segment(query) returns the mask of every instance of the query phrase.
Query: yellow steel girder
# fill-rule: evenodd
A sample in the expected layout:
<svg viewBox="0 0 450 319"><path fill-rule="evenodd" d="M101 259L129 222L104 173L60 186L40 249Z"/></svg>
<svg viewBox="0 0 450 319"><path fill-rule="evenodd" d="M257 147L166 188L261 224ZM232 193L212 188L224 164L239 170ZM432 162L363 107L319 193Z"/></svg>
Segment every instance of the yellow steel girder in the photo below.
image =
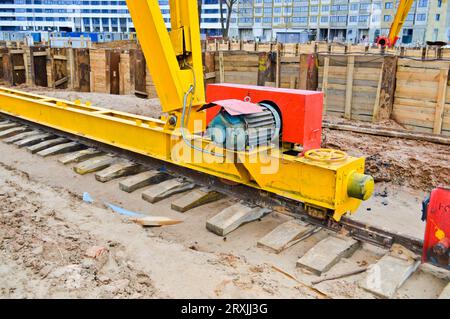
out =
<svg viewBox="0 0 450 319"><path fill-rule="evenodd" d="M307 206L331 211L334 219L338 221L347 212L355 212L362 200L369 198L373 190L373 179L364 174L364 159L349 156L334 162L319 161L311 158L287 155L281 150L261 147L253 151L233 152L219 148L207 139L188 135L191 144L198 145L198 149L194 149L184 142L180 132L168 126L167 122L146 117L106 109L83 104L79 101L73 102L41 96L4 88L0 88L0 112L34 122L66 132L189 168L215 176L264 190L302 202ZM201 151L205 149L214 150L208 154Z"/></svg>

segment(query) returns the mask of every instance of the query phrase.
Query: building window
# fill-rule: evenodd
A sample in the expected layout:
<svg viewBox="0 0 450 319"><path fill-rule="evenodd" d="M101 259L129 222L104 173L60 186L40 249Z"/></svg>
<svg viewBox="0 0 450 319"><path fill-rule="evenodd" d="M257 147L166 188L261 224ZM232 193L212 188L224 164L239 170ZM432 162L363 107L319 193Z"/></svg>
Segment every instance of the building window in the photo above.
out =
<svg viewBox="0 0 450 319"><path fill-rule="evenodd" d="M391 21L391 16L389 15L384 15L384 22L388 22Z"/></svg>
<svg viewBox="0 0 450 319"><path fill-rule="evenodd" d="M321 8L321 12L329 12L330 10L330 6L328 5L322 5Z"/></svg>
<svg viewBox="0 0 450 319"><path fill-rule="evenodd" d="M367 10L368 9L370 4L368 3L361 3L360 8L362 10Z"/></svg>
<svg viewBox="0 0 450 319"><path fill-rule="evenodd" d="M417 14L416 17L416 21L426 21L426 14Z"/></svg>
<svg viewBox="0 0 450 319"><path fill-rule="evenodd" d="M393 7L393 2L386 2L385 5L385 9L392 9Z"/></svg>
<svg viewBox="0 0 450 319"><path fill-rule="evenodd" d="M357 21L357 16L350 16L349 18L349 22L354 23L358 22Z"/></svg>
<svg viewBox="0 0 450 319"><path fill-rule="evenodd" d="M435 17L436 21L440 21L440 14L436 14L436 19Z"/></svg>
<svg viewBox="0 0 450 319"><path fill-rule="evenodd" d="M359 15L358 22L362 22L363 23L368 22L369 16L367 15L361 15L360 17Z"/></svg>
<svg viewBox="0 0 450 319"><path fill-rule="evenodd" d="M418 5L418 7L427 7L428 3L428 0L419 0Z"/></svg>

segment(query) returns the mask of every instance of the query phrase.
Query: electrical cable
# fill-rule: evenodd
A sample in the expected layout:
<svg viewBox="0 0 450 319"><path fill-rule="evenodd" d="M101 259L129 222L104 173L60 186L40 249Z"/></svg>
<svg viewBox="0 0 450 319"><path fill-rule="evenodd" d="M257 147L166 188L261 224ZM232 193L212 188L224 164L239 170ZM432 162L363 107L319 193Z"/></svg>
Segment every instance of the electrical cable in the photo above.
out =
<svg viewBox="0 0 450 319"><path fill-rule="evenodd" d="M196 87L196 81L195 72L192 66L188 64L185 65L192 71L193 77L193 83L185 94L183 100L183 105L181 123L180 127L183 140L188 146L200 152L219 157L225 157L225 155L211 151L203 149L192 144L190 140L187 139L186 134L186 130L185 126L186 122L189 119L193 101ZM187 100L189 95L191 95L188 112L188 116L186 119L186 108L188 103Z"/></svg>

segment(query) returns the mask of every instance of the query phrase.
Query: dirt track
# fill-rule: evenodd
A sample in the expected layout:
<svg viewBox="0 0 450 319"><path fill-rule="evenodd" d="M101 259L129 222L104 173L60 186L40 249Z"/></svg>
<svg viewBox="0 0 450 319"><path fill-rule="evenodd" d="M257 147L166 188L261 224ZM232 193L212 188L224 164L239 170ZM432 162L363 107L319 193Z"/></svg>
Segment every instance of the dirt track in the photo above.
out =
<svg viewBox="0 0 450 319"><path fill-rule="evenodd" d="M77 195L34 181L26 174L2 164L0 170L0 298L146 298L179 297L183 298L216 297L284 297L313 298L318 296L275 273L266 265L253 265L232 254L200 252L160 238L150 230L146 230L119 217L110 211L82 203ZM97 258L87 257L86 252L94 246L105 247L107 252Z"/></svg>

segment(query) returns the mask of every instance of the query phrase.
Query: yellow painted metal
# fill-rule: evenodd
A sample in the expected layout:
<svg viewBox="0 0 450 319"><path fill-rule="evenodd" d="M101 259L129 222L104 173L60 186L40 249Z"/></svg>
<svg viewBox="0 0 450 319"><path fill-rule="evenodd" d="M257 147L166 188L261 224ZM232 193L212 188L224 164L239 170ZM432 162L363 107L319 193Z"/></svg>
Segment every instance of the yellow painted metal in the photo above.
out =
<svg viewBox="0 0 450 319"><path fill-rule="evenodd" d="M210 140L197 136L188 136L190 143L196 145L201 150L209 150L224 156L216 156L194 149L183 140L179 130L168 127L167 122L146 117L110 110L89 105L41 96L4 88L0 88L0 112L14 116L73 134L189 168L221 178L233 181L280 195L313 206L329 210L337 222L345 212L355 212L362 200L355 197L353 191L354 179L364 173L364 159L351 157L346 155L337 160L329 162L316 159L283 154L283 150L261 147L253 151L235 152L218 148ZM370 196L370 189L364 197Z"/></svg>
<svg viewBox="0 0 450 319"><path fill-rule="evenodd" d="M195 89L193 103L194 108L204 104L205 96L203 81L203 71L197 0L170 0L172 31L168 32L157 0L127 0L127 5L133 20L136 31L159 97L161 101L163 111L170 113L181 109L183 105L183 98L185 94L194 83L198 84Z"/></svg>
<svg viewBox="0 0 450 319"><path fill-rule="evenodd" d="M396 41L396 39L400 32L404 24L412 6L415 0L400 0L400 2L395 16L392 24L390 30L388 38L389 38L389 42L392 46Z"/></svg>

